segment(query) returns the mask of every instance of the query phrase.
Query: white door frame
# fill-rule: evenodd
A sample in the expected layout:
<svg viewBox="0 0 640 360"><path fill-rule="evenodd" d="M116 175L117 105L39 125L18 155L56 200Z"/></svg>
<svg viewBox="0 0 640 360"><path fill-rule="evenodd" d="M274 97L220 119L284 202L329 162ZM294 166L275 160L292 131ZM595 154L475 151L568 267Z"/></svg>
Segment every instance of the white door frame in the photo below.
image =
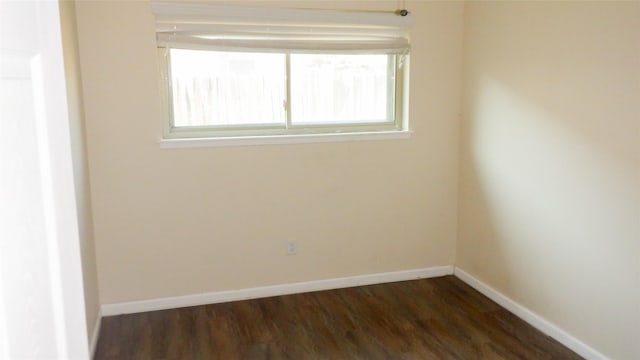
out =
<svg viewBox="0 0 640 360"><path fill-rule="evenodd" d="M22 67L24 78L16 79L30 81L33 109L24 118L0 119L6 139L11 136L11 121L26 122L31 121L36 134L27 136L37 144L37 153L32 152L25 158L36 159L37 166L21 172L21 166L6 166L0 162L0 171L6 171L0 180L0 251L28 254L30 250L39 251L46 247L46 261L35 262L30 265L28 257L20 263L25 265L14 269L0 266L0 359L14 359L16 354L26 354L34 346L37 352L47 358L82 360L89 358L86 324L78 220L75 197L68 109L58 2L49 1L9 2L0 1L0 30L0 75L6 79L12 76L11 71ZM9 316L22 303L15 296L24 296L24 307L50 309L52 313L42 316L43 312L23 312L36 316L20 320L48 325L31 339L18 339L12 335L12 328L24 330L24 325ZM25 208L24 189L19 192L1 185L19 183L21 177L33 177L34 173L40 180L33 182L32 190L39 193L38 200L26 205L35 220L7 216L15 207ZM12 164L19 164L20 146L9 148L0 144L0 159ZM14 281L21 272L32 271L44 286L34 290L25 282ZM31 226L40 227L26 239L23 232L10 230L22 228ZM25 222L21 224L2 224L3 218ZM23 245L37 247L33 249L19 248ZM3 233L3 225L7 225L8 233ZM16 136L25 135L17 131ZM14 308L7 308L11 303Z"/></svg>

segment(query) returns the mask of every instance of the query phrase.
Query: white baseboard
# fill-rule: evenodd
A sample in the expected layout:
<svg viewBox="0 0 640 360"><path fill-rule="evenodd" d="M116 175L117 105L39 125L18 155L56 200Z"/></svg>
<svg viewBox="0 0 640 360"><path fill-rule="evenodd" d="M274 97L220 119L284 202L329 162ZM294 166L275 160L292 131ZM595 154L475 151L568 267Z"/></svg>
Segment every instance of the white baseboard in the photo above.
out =
<svg viewBox="0 0 640 360"><path fill-rule="evenodd" d="M454 275L492 300L512 313L547 335L553 338L579 355L587 359L598 360L610 359L579 340L549 321L508 297L486 284L459 268L455 266Z"/></svg>
<svg viewBox="0 0 640 360"><path fill-rule="evenodd" d="M441 266L435 267L393 272L372 274L312 281L251 288L205 293L182 296L109 304L105 304L101 306L103 316L108 316L185 307L267 297L350 287L400 281L411 280L449 275L453 274L453 266Z"/></svg>
<svg viewBox="0 0 640 360"><path fill-rule="evenodd" d="M99 310L97 315L97 320L93 330L93 332L91 336L90 347L89 349L91 358L92 359L94 358L98 339L99 337L101 325L102 315L101 310Z"/></svg>

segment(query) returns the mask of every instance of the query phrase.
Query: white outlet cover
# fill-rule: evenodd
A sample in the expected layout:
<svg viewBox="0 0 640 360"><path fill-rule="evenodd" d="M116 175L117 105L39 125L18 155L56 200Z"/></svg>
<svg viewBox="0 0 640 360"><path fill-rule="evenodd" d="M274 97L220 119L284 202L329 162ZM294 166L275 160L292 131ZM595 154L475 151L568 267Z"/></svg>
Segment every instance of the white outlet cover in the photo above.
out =
<svg viewBox="0 0 640 360"><path fill-rule="evenodd" d="M294 240L288 240L287 243L287 254L290 255L295 255L297 252L297 242Z"/></svg>

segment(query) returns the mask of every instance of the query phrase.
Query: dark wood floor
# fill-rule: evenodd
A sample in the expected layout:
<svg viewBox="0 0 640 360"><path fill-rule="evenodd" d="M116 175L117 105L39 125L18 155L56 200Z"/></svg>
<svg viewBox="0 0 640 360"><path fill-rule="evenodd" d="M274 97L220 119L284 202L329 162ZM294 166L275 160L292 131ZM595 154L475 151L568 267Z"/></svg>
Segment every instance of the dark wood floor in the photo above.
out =
<svg viewBox="0 0 640 360"><path fill-rule="evenodd" d="M445 277L284 296L103 318L95 359L398 359L581 359L578 355L533 328L456 278Z"/></svg>

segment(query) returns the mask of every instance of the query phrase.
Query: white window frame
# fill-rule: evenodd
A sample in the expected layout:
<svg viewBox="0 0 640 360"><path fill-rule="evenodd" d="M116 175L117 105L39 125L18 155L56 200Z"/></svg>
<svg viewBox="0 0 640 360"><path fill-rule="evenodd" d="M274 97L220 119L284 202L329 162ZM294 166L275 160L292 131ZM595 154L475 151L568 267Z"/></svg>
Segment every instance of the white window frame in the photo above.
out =
<svg viewBox="0 0 640 360"><path fill-rule="evenodd" d="M407 40L402 38L406 21L383 13L348 13L312 10L228 7L195 4L185 5L177 3L153 2L158 38L159 86L162 106L163 130L162 147L175 147L287 143L409 138L408 104L409 100L409 57ZM285 54L286 59L285 124L253 125L173 126L173 120L169 49L188 49L195 50L265 52ZM388 79L388 96L393 96L391 106L387 106L387 122L366 122L319 124L294 124L291 119L290 98L290 57L292 53L333 54L375 54L390 56ZM342 35L339 30L341 25L357 23L370 38L355 41L355 49L350 40L340 39L329 44L313 42L292 44L276 39L274 48L269 47L272 41L262 43L258 41L238 44L232 40L223 39L220 45L191 34L206 31L209 22L218 29L230 18L236 21L247 22L252 26L266 20L273 24L281 24L289 32L287 20L305 18L313 28L323 32L327 23L338 30L338 38ZM378 28L381 24L392 29L392 33L384 33L382 43L375 39L381 38ZM345 27L348 36L349 28Z"/></svg>

